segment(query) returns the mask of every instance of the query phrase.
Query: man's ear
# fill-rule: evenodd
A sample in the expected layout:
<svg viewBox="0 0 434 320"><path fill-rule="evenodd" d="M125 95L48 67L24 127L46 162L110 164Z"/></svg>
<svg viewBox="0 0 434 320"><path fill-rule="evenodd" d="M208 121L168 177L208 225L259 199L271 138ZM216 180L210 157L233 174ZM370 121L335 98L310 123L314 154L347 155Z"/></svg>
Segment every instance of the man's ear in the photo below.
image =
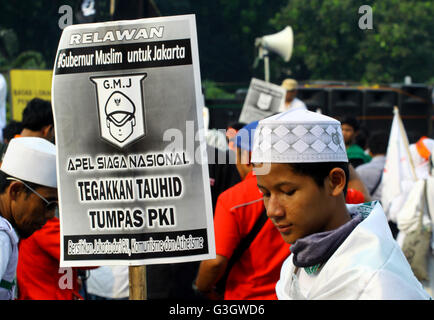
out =
<svg viewBox="0 0 434 320"><path fill-rule="evenodd" d="M17 181L12 181L8 188L8 191L7 191L11 200L17 200L17 199L22 192L25 192L25 186L21 183Z"/></svg>
<svg viewBox="0 0 434 320"><path fill-rule="evenodd" d="M328 175L329 181L328 181L332 197L333 196L337 196L343 192L346 182L347 177L346 176L344 170L336 167L331 170Z"/></svg>
<svg viewBox="0 0 434 320"><path fill-rule="evenodd" d="M53 129L54 131L54 126L51 124L49 125L44 126L41 130L42 131L42 135L45 137L51 136L50 133Z"/></svg>
<svg viewBox="0 0 434 320"><path fill-rule="evenodd" d="M243 163L249 166L251 166L252 165L251 160L251 152L246 150L242 150L242 157L244 161Z"/></svg>

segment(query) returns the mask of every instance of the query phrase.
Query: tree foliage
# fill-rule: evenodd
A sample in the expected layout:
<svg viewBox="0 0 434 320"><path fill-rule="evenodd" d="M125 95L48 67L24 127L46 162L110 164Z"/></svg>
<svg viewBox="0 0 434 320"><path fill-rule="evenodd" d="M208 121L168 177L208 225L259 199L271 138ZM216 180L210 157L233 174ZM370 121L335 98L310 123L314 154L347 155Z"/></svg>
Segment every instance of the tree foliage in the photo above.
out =
<svg viewBox="0 0 434 320"><path fill-rule="evenodd" d="M72 7L76 13L82 1L78 0L24 0L9 0L2 2L0 13L0 69L5 70L11 67L32 68L47 68L52 69L58 44L62 31L59 26L59 19L61 16L58 9L63 5L68 5ZM98 8L104 7L108 7L107 1L97 1ZM72 22L76 22L75 16ZM6 35L2 37L2 32ZM107 8L104 12L108 12Z"/></svg>
<svg viewBox="0 0 434 320"><path fill-rule="evenodd" d="M271 24L277 28L281 28L286 25L291 25L294 31L294 49L293 56L290 62L292 75L296 78L305 80L320 79L349 80L373 83L401 82L406 75L410 75L414 82L426 82L432 77L434 40L432 33L434 29L434 2L430 1L398 0L329 0L325 1L315 0L310 1L292 0L271 20ZM362 15L357 12L361 5L371 5L373 14L373 29L360 30L358 22ZM281 64L277 68L284 68Z"/></svg>
<svg viewBox="0 0 434 320"><path fill-rule="evenodd" d="M45 59L41 53L33 50L30 50L21 52L19 48L18 38L15 33L12 29L0 29L0 69L8 70L13 68L32 69L43 69L47 68Z"/></svg>
<svg viewBox="0 0 434 320"><path fill-rule="evenodd" d="M248 84L252 77L263 78L263 62L259 63L257 68L252 67L258 52L254 44L257 37L278 32L289 24L294 30L294 53L288 64L275 54L270 55L271 81L277 83L289 76L302 80L342 80L373 83L401 82L406 75L410 75L414 82L433 81L433 58L434 2L430 0L303 0L270 1L264 0L216 0L212 1L182 0L173 1L154 0L162 15L196 14L202 80L208 79L216 82L241 83ZM60 15L58 10L61 5L70 5L77 13L82 0L35 0L29 1L9 0L3 2L0 12L0 69L5 70L11 67L52 68L58 43L62 31L58 25ZM357 24L361 16L357 10L363 5L370 5L373 10L373 30L361 30ZM97 22L110 20L108 0L97 0Z"/></svg>
<svg viewBox="0 0 434 320"><path fill-rule="evenodd" d="M270 24L270 20L285 3L280 1L254 0L247 1L237 0L220 0L206 1L188 0L166 1L155 1L163 15L184 14L194 13L196 17L201 70L202 78L222 82L249 82L252 76L263 77L263 72L261 68L253 69L253 65L257 52L254 45L256 37L274 33L278 31Z"/></svg>

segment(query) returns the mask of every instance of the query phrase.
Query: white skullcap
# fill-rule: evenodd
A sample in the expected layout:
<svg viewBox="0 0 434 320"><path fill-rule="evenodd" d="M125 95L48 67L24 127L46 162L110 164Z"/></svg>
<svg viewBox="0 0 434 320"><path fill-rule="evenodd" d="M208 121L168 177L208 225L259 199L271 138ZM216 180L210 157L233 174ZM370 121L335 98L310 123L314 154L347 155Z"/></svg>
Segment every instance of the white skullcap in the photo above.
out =
<svg viewBox="0 0 434 320"><path fill-rule="evenodd" d="M296 80L292 79L286 79L282 82L281 86L287 90L290 91L296 89L297 89L298 84Z"/></svg>
<svg viewBox="0 0 434 320"><path fill-rule="evenodd" d="M4 156L0 170L13 177L40 185L55 188L57 188L56 169L56 149L55 145L45 139L36 137L18 137L11 140Z"/></svg>
<svg viewBox="0 0 434 320"><path fill-rule="evenodd" d="M272 116L260 121L255 133L252 160L253 163L281 163L348 162L345 145L342 133L340 122L330 117L303 109L295 109Z"/></svg>

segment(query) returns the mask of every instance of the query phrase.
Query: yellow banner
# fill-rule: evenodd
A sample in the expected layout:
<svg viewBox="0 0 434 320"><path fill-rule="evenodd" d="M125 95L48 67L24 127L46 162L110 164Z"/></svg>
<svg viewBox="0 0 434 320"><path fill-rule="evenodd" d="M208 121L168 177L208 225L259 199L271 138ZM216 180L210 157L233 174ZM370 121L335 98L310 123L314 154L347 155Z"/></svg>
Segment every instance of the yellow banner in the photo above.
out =
<svg viewBox="0 0 434 320"><path fill-rule="evenodd" d="M12 119L18 121L22 121L22 113L28 102L35 97L51 101L52 70L24 70L14 69L10 71L10 78L12 109Z"/></svg>

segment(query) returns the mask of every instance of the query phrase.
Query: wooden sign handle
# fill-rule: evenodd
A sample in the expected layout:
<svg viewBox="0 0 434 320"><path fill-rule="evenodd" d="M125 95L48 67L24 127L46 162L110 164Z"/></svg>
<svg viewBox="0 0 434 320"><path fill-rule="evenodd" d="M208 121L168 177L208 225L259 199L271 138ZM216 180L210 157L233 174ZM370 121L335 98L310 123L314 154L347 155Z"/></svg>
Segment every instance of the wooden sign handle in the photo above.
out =
<svg viewBox="0 0 434 320"><path fill-rule="evenodd" d="M146 272L146 266L145 265L141 266L129 266L129 300L147 300Z"/></svg>

